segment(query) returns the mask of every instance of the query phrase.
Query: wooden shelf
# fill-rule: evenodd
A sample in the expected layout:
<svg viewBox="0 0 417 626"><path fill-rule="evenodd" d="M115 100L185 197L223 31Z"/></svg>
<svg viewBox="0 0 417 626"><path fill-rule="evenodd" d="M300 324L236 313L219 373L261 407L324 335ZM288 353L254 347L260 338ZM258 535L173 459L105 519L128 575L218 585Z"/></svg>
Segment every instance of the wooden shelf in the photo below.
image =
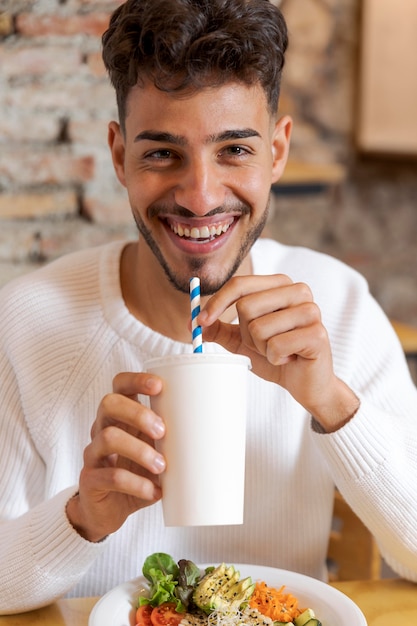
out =
<svg viewBox="0 0 417 626"><path fill-rule="evenodd" d="M339 184L345 180L346 176L346 169L341 165L336 163L318 164L289 160L282 176L277 185L284 184L302 185L305 184L319 184L330 185Z"/></svg>
<svg viewBox="0 0 417 626"><path fill-rule="evenodd" d="M287 164L283 174L279 181L272 186L273 191L281 193L287 190L291 192L304 191L315 191L335 187L341 184L346 178L347 173L345 167L337 163L310 163L290 159Z"/></svg>

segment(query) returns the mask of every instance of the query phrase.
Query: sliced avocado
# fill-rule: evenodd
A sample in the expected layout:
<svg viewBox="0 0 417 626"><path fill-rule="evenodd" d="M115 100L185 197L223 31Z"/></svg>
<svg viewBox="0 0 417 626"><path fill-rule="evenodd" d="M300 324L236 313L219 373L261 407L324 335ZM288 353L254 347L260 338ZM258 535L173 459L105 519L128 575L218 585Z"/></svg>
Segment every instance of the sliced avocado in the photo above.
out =
<svg viewBox="0 0 417 626"><path fill-rule="evenodd" d="M311 608L307 608L306 610L301 613L298 617L294 619L294 622L295 626L304 626L311 620L315 618L315 614L313 610Z"/></svg>
<svg viewBox="0 0 417 626"><path fill-rule="evenodd" d="M240 581L240 573L232 566L228 567L223 563L205 576L198 584L194 591L193 600L196 606L208 614L215 610L226 609L230 611L238 610L241 605L248 601L253 592L255 587L250 577Z"/></svg>

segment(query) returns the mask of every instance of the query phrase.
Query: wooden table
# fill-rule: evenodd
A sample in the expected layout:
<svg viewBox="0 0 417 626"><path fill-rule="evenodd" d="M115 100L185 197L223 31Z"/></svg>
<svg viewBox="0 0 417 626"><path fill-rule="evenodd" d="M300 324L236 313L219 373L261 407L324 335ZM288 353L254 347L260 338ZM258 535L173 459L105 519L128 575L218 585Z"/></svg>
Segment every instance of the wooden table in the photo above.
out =
<svg viewBox="0 0 417 626"><path fill-rule="evenodd" d="M362 610L367 620L369 626L417 626L417 585L412 583L397 579L384 579L373 581L360 581L337 583L332 584L352 599ZM97 600L96 598L82 598L80 599L63 599L48 607L24 614L5 616L0 616L0 626L87 626L89 613Z"/></svg>

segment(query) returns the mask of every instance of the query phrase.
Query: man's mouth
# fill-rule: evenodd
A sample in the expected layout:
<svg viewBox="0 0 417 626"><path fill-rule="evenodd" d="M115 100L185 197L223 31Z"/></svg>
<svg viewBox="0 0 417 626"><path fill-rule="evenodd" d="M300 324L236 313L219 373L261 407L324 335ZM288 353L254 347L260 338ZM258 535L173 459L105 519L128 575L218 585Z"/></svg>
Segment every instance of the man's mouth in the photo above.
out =
<svg viewBox="0 0 417 626"><path fill-rule="evenodd" d="M213 224L208 224L200 226L177 222L170 218L167 221L172 231L178 236L182 238L196 240L203 242L212 240L226 233L235 220L235 217L231 216L220 222Z"/></svg>

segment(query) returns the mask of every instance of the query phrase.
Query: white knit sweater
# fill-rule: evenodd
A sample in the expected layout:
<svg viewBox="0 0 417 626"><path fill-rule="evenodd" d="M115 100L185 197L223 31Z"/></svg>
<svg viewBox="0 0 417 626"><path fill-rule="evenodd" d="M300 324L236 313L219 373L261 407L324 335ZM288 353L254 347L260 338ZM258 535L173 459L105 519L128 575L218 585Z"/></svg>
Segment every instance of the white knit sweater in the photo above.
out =
<svg viewBox="0 0 417 626"><path fill-rule="evenodd" d="M335 484L376 537L385 559L401 575L417 582L417 391L411 381L399 342L385 316L369 294L364 278L338 261L306 249L286 247L268 240L259 240L252 251L255 274L283 273L310 285L331 339L336 373L361 397L361 409L347 425L331 435L314 432L309 415L286 391L251 374L244 525L227 527L164 528L160 503L134 514L118 532L99 544L88 543L73 530L64 513L67 500L76 490L84 450L100 399L111 390L113 376L120 371L141 371L144 360L152 356L189 351L191 346L172 341L142 325L126 310L119 285L119 263L123 242L71 254L27 276L9 283L0 293L0 526L0 613L13 613L46 604L69 592L73 595L100 595L122 581L138 576L145 556L155 551L169 552L175 559L190 558L196 562L261 564L293 570L325 579L325 562ZM207 343L205 351L223 351L219 346Z"/></svg>

